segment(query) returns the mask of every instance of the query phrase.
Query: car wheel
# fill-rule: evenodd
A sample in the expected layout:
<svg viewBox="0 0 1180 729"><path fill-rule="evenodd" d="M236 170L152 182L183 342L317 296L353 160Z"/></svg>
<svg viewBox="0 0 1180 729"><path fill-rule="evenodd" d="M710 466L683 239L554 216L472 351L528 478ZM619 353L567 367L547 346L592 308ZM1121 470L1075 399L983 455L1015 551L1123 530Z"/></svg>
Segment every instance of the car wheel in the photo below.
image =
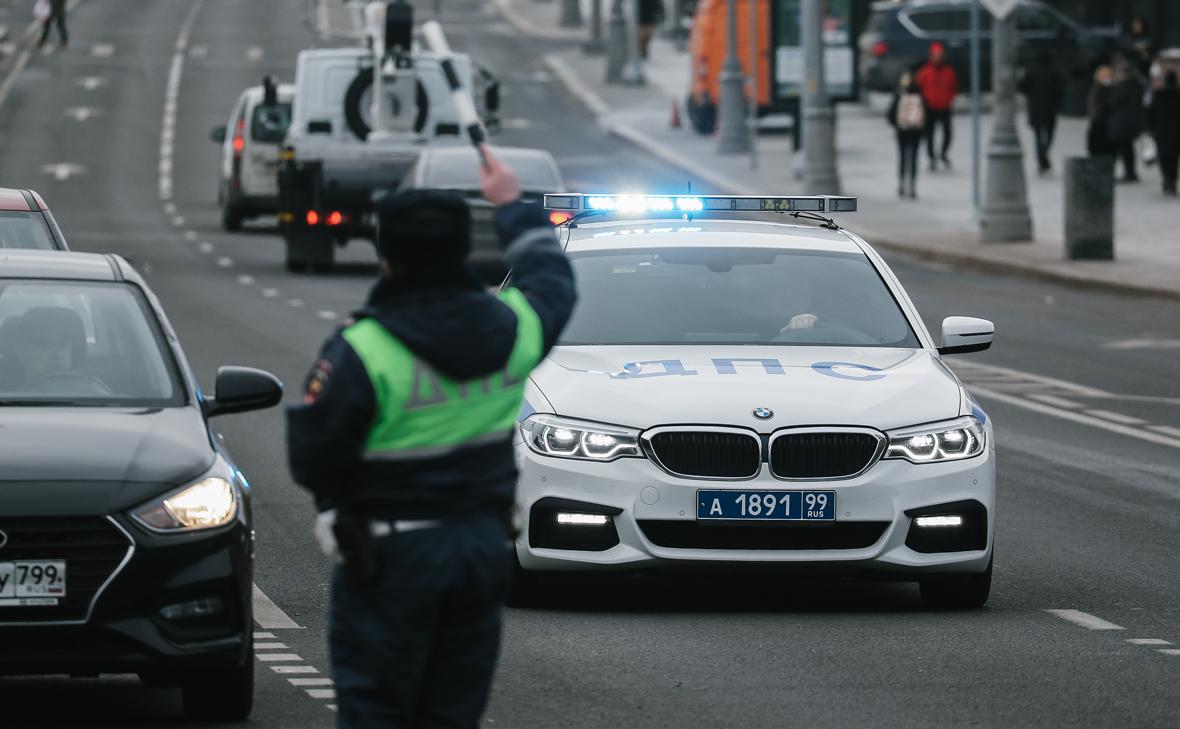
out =
<svg viewBox="0 0 1180 729"><path fill-rule="evenodd" d="M222 207L222 225L224 229L231 232L235 232L242 229L243 215L239 208L227 204Z"/></svg>
<svg viewBox="0 0 1180 729"><path fill-rule="evenodd" d="M980 608L989 600L994 559L989 562L985 571L977 574L961 575L924 579L920 581L920 592L923 602L929 607L939 609L967 609Z"/></svg>
<svg viewBox="0 0 1180 729"><path fill-rule="evenodd" d="M245 664L226 669L211 669L188 677L182 686L183 705L185 713L190 719L210 721L243 721L251 714L254 690L254 653L251 639L251 646L247 653Z"/></svg>

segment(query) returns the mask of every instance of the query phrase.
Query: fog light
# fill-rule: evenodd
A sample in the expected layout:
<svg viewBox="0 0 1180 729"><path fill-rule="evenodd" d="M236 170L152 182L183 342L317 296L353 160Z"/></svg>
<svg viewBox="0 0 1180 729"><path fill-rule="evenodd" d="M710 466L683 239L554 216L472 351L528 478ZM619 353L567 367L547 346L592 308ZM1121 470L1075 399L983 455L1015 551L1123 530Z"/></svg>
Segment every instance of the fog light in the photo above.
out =
<svg viewBox="0 0 1180 729"><path fill-rule="evenodd" d="M556 522L561 525L576 525L605 526L609 521L609 517L601 514L573 513L560 512L556 514Z"/></svg>
<svg viewBox="0 0 1180 729"><path fill-rule="evenodd" d="M221 613L223 608L222 599L214 597L167 605L159 611L161 616L169 620L194 619L208 617Z"/></svg>
<svg viewBox="0 0 1180 729"><path fill-rule="evenodd" d="M915 522L916 526L921 527L958 527L962 526L963 520L961 516L930 516L916 517Z"/></svg>

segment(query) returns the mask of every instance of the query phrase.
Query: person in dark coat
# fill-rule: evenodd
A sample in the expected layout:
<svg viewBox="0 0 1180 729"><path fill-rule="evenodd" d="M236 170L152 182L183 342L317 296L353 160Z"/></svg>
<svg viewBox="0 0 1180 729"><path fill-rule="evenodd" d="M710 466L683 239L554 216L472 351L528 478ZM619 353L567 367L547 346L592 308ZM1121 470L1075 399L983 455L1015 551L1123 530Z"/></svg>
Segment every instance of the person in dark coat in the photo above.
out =
<svg viewBox="0 0 1180 729"><path fill-rule="evenodd" d="M1039 170L1041 174L1046 174L1051 168L1049 153L1053 141L1057 119L1063 104L1065 80L1063 74L1054 66L1052 56L1046 52L1042 52L1038 55L1036 65L1028 70L1020 84L1020 90L1026 97L1029 122L1035 134Z"/></svg>
<svg viewBox="0 0 1180 729"><path fill-rule="evenodd" d="M1163 192L1168 195L1177 196L1178 163L1180 163L1180 79L1175 71L1169 71L1165 76L1163 88L1154 92L1149 114L1152 133L1157 146L1159 162L1163 179Z"/></svg>
<svg viewBox="0 0 1180 729"><path fill-rule="evenodd" d="M912 74L907 72L902 75L898 88L895 92L886 118L896 131L899 160L899 196L916 199L916 187L917 163L921 142L925 132L927 112L927 108L920 89L913 80Z"/></svg>
<svg viewBox="0 0 1180 729"><path fill-rule="evenodd" d="M1088 114L1087 147L1088 154L1093 157L1106 156L1113 156L1119 151L1112 141L1110 132L1111 100L1114 77L1113 69L1108 65L1102 65L1095 70L1093 82L1088 99Z"/></svg>
<svg viewBox="0 0 1180 729"><path fill-rule="evenodd" d="M50 15L44 20L41 34L37 46L41 49L46 43L52 27L56 23L60 39L60 48L67 48L69 38L66 24L67 0L50 0Z"/></svg>
<svg viewBox="0 0 1180 729"><path fill-rule="evenodd" d="M1111 90L1110 103L1109 134L1123 163L1123 182L1137 182L1135 143L1145 126L1145 111L1143 101L1144 87L1133 67L1124 60L1116 67L1114 84Z"/></svg>

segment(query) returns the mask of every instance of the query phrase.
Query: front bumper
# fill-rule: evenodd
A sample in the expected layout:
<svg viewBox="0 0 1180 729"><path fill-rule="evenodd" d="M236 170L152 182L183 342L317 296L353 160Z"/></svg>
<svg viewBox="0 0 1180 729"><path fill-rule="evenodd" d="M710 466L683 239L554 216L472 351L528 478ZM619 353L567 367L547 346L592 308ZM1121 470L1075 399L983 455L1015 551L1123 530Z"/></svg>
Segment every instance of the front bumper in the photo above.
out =
<svg viewBox="0 0 1180 729"><path fill-rule="evenodd" d="M134 542L132 549L84 612L63 620L49 610L37 615L23 614L18 622L0 610L0 674L57 674L92 675L102 673L148 672L158 675L181 675L187 671L239 666L249 659L251 628L252 541L249 526L242 521L208 534L154 535L128 518L114 517L118 530ZM212 615L166 619L161 612L165 607L214 600L220 607ZM43 559L61 558L47 551Z"/></svg>
<svg viewBox="0 0 1180 729"><path fill-rule="evenodd" d="M826 573L884 572L911 579L930 573L975 573L984 571L990 561L994 528L995 460L990 448L977 457L957 462L917 465L895 460L881 460L857 478L826 481L783 481L770 476L764 463L760 475L747 481L702 480L670 476L646 458L624 458L608 464L541 456L520 443L516 446L520 473L517 499L522 522L516 553L525 570L566 570L733 567L739 565L820 570ZM836 522L823 524L706 522L696 521L697 489L772 490L828 490L836 492ZM974 536L949 545L957 551L929 551L945 549L948 543L910 538L914 518L939 505L952 505L953 513L971 514L964 524L976 530ZM586 511L608 514L611 522L605 526L563 526L563 530L616 530L617 536L575 545L578 549L553 549L555 529L553 503L568 511L580 510L572 502L580 502Z"/></svg>

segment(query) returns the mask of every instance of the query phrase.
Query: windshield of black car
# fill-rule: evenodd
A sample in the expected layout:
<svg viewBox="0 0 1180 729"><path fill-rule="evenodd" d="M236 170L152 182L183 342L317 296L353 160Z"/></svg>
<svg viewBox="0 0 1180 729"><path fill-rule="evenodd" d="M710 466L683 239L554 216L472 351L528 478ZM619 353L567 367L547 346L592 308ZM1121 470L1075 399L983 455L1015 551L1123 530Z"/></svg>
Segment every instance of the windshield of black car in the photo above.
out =
<svg viewBox="0 0 1180 729"><path fill-rule="evenodd" d="M59 248L55 243L45 216L40 211L0 211L0 249L32 249L53 250Z"/></svg>
<svg viewBox="0 0 1180 729"><path fill-rule="evenodd" d="M155 407L182 405L186 400L174 360L157 321L141 292L133 285L121 283L0 279L0 404L19 405L23 402L40 405L134 406Z"/></svg>
<svg viewBox="0 0 1180 729"><path fill-rule="evenodd" d="M560 343L566 345L704 344L917 347L921 346L901 309L871 262L863 254L801 250L717 247L585 252L570 255L580 299Z"/></svg>
<svg viewBox="0 0 1180 729"><path fill-rule="evenodd" d="M288 103L277 103L272 105L259 104L254 110L251 125L251 137L253 141L272 144L278 144L282 142L290 125L292 116L292 105Z"/></svg>

